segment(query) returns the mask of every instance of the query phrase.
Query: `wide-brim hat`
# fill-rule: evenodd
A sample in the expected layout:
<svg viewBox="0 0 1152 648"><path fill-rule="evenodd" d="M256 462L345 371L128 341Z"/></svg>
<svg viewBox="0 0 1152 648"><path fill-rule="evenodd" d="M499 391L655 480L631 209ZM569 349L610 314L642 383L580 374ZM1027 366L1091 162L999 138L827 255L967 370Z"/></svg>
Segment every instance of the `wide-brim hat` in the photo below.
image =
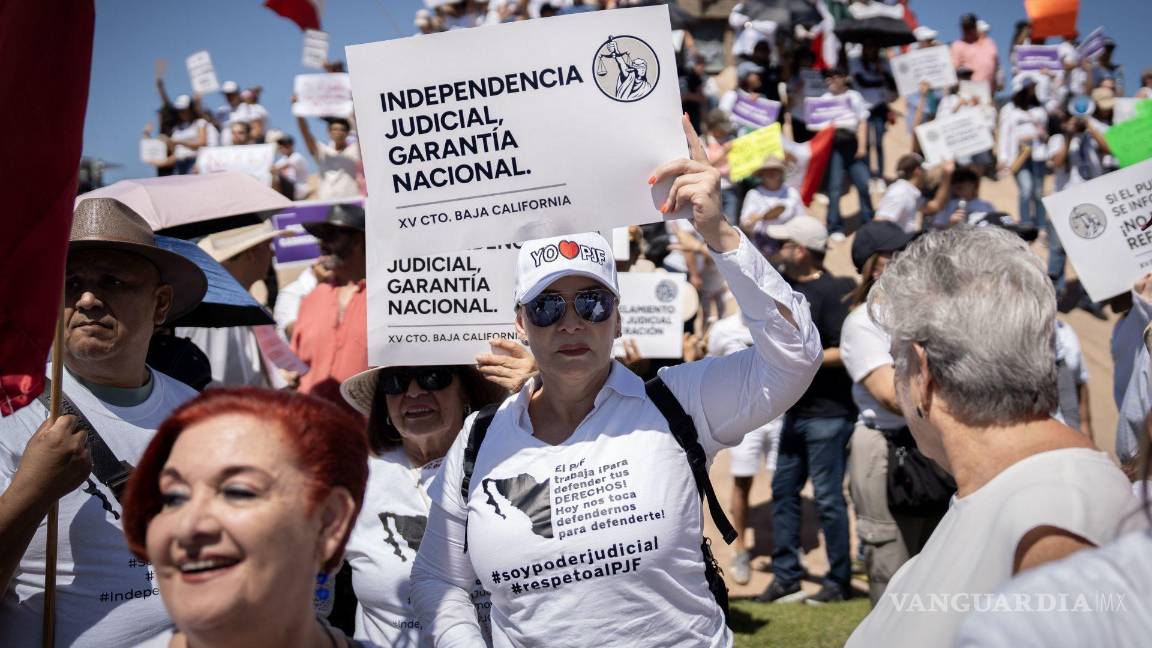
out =
<svg viewBox="0 0 1152 648"><path fill-rule="evenodd" d="M1090 96L1098 109L1103 110L1112 110L1115 106L1116 101L1115 97L1115 93L1112 89L1103 87L1093 89Z"/></svg>
<svg viewBox="0 0 1152 648"><path fill-rule="evenodd" d="M787 166L783 158L777 155L770 154L763 159L756 171L758 174L760 171L773 170L779 170L782 172L786 172Z"/></svg>
<svg viewBox="0 0 1152 648"><path fill-rule="evenodd" d="M78 204L74 213L69 243L69 252L90 249L120 250L136 254L150 261L159 271L161 282L173 287L172 304L165 321L172 321L189 312L201 302L207 290L207 278L197 265L179 254L157 247L153 232L143 218L120 201L110 198L92 198L83 200Z"/></svg>
<svg viewBox="0 0 1152 648"><path fill-rule="evenodd" d="M288 234L288 232L277 230L268 220L260 223L215 233L209 235L200 240L199 247L206 252L216 261L221 263L257 245L268 242L275 238Z"/></svg>
<svg viewBox="0 0 1152 648"><path fill-rule="evenodd" d="M340 386L340 394L348 404L366 417L370 415L381 374L385 370L398 368L394 366L377 366L358 373L344 380ZM483 391L471 395L476 405L498 402L508 396L508 392L498 385L486 379L475 367L468 365L450 365L459 370L459 374L469 388Z"/></svg>
<svg viewBox="0 0 1152 648"><path fill-rule="evenodd" d="M308 223L303 225L304 229L313 236L322 240L330 238L337 229L341 228L357 230L361 232L365 231L366 218L364 209L358 205L349 203L341 203L330 206L325 221L316 223Z"/></svg>

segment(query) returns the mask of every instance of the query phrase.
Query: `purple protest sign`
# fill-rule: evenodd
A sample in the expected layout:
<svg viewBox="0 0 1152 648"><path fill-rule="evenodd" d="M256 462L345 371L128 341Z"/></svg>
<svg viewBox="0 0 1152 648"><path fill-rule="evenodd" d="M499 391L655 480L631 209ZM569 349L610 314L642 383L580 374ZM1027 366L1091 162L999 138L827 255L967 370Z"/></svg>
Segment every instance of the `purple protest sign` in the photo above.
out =
<svg viewBox="0 0 1152 648"><path fill-rule="evenodd" d="M849 98L845 95L820 98L805 98L804 103L805 122L809 128L822 125L842 117L851 115L853 111Z"/></svg>
<svg viewBox="0 0 1152 648"><path fill-rule="evenodd" d="M753 98L741 96L737 100L731 111L733 121L752 129L758 129L777 121L782 105L778 102L763 98Z"/></svg>
<svg viewBox="0 0 1152 648"><path fill-rule="evenodd" d="M310 261L320 256L320 250L316 240L303 229L303 224L324 221L330 207L335 204L345 203L363 206L363 199L354 200L318 201L304 201L295 203L293 207L272 216L273 225L279 230L290 232L290 235L274 239L273 244L276 266Z"/></svg>
<svg viewBox="0 0 1152 648"><path fill-rule="evenodd" d="M1083 40L1081 45L1076 49L1080 62L1097 56L1104 48L1104 44L1107 39L1102 27L1097 27Z"/></svg>
<svg viewBox="0 0 1152 648"><path fill-rule="evenodd" d="M1031 45L1027 46L1022 45L1016 47L1014 51L1014 60L1018 71L1025 71L1049 69L1054 70L1063 70L1058 46Z"/></svg>

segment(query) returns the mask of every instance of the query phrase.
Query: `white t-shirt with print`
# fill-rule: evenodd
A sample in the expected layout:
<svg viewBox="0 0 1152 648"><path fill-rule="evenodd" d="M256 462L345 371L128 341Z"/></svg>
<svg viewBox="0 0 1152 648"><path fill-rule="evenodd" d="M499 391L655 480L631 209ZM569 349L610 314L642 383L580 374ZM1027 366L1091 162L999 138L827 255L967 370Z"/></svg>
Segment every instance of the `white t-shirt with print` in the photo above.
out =
<svg viewBox="0 0 1152 648"><path fill-rule="evenodd" d="M1120 531L1120 521L1134 504L1128 480L1105 453L1086 448L1069 448L1038 453L1014 463L977 490L962 498L953 498L948 511L921 552L903 565L891 579L882 598L854 631L845 648L949 646L973 596L991 593L1012 579L1017 545L1026 533L1040 525L1064 529L1098 546L1111 542Z"/></svg>
<svg viewBox="0 0 1152 648"><path fill-rule="evenodd" d="M685 454L669 432L667 420L645 394L643 381L616 361L591 410L566 441L553 446L535 437L526 406L539 384L535 378L500 407L480 449L467 496L461 495L465 430L448 453L440 476L430 491L432 506L429 522L413 571L413 604L439 648L476 645L478 632L467 591L477 577L491 593L493 646L546 646L550 648L659 646L730 647L733 638L707 586L701 552L702 508ZM691 417L707 456L738 443L748 432L781 414L798 399L816 371L822 351L804 299L793 291L743 235L739 250L712 255L738 302L756 346L721 358L710 358L663 369L660 376ZM786 322L775 303L788 305L800 329Z"/></svg>
<svg viewBox="0 0 1152 648"><path fill-rule="evenodd" d="M198 139L200 134L200 130L207 127L207 120L198 118L190 122L179 124L174 128L171 137L172 140L186 141L191 140ZM187 159L197 157L197 150L192 149L182 144L177 144L174 148L174 156L178 159ZM207 136L205 142L207 145Z"/></svg>
<svg viewBox="0 0 1152 648"><path fill-rule="evenodd" d="M398 447L369 458L369 476L363 506L346 548L345 559L353 569L352 582L359 603L355 617L355 637L386 646L432 647L430 640L420 640L420 624L409 600L410 571L426 527L430 503L427 489L440 470L442 458L413 469L403 449ZM490 634L488 593L477 583L472 594L481 628Z"/></svg>
<svg viewBox="0 0 1152 648"><path fill-rule="evenodd" d="M895 365L890 352L891 344L889 335L881 329L870 316L866 304L853 309L843 323L840 340L840 352L845 368L853 380L852 395L859 411L859 420L867 426L885 430L895 430L906 426L906 420L898 413L894 413L879 403L861 382L872 372L886 365Z"/></svg>
<svg viewBox="0 0 1152 648"><path fill-rule="evenodd" d="M122 507L93 474L88 482L60 499L57 570L56 645L99 648L134 645L169 628L171 624L159 595L150 565L134 557L127 546L121 524ZM135 465L160 424L174 408L196 395L195 390L153 369L153 390L145 402L133 407L118 407L100 401L65 370L62 389L94 426L117 458ZM0 605L0 644L7 646L34 646L40 644L46 523L42 522L17 568ZM7 489L30 439L48 414L38 401L0 420L0 489Z"/></svg>
<svg viewBox="0 0 1152 648"><path fill-rule="evenodd" d="M919 228L917 214L926 202L920 190L906 179L899 179L887 188L876 210L875 216L876 220L887 220L895 222L907 233L916 233Z"/></svg>

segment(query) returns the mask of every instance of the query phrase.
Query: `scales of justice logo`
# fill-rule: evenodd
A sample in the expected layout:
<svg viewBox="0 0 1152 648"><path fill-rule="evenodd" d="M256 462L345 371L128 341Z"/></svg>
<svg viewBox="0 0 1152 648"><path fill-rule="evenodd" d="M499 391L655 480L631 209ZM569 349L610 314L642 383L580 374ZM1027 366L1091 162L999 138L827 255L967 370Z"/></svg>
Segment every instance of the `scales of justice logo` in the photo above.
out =
<svg viewBox="0 0 1152 648"><path fill-rule="evenodd" d="M1102 209L1093 204L1086 203L1076 206L1069 215L1069 224L1076 235L1084 239L1093 239L1099 237L1106 229L1106 217Z"/></svg>
<svg viewBox="0 0 1152 648"><path fill-rule="evenodd" d="M606 96L613 100L627 103L636 102L648 96L657 85L660 75L660 66L654 49L643 40L633 36L610 36L599 46L594 59L594 77L599 88Z"/></svg>

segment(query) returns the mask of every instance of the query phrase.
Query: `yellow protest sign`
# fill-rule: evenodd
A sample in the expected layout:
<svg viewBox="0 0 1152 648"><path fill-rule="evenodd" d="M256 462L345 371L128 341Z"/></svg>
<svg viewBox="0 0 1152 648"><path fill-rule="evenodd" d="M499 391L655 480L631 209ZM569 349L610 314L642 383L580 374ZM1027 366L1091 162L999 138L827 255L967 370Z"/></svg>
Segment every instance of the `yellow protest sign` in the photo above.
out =
<svg viewBox="0 0 1152 648"><path fill-rule="evenodd" d="M778 156L783 160L784 154L781 139L781 128L779 123L774 123L733 140L728 156L731 181L736 182L752 175L758 169L765 158L770 154Z"/></svg>

